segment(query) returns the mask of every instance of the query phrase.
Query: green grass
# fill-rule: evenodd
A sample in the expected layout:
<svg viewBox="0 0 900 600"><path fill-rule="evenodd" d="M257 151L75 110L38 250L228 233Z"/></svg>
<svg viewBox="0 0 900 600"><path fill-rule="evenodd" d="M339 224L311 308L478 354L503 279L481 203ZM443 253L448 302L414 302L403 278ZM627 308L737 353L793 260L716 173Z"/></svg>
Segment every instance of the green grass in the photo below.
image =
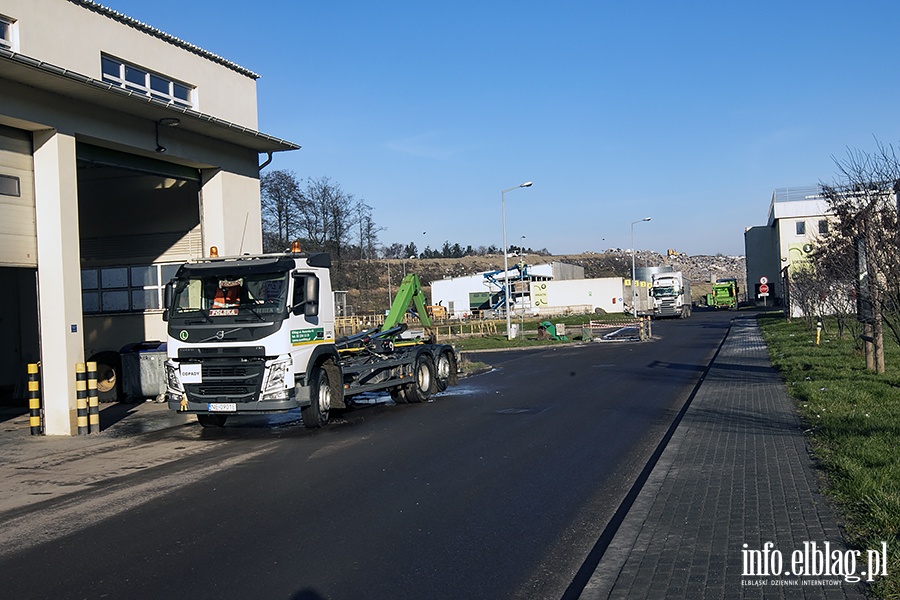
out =
<svg viewBox="0 0 900 600"><path fill-rule="evenodd" d="M827 321L820 345L815 344L816 330L810 330L802 320L787 322L782 316L760 315L759 322L774 366L779 369L801 416L807 424L813 453L823 473L823 491L834 500L845 523L848 542L865 557L865 550L880 548L881 542L886 540L889 549L888 576L877 580L872 587L873 595L882 598L900 598L900 349L891 339L885 338L886 374L876 375L866 371L864 355L848 335L841 339L836 336L837 327Z"/></svg>

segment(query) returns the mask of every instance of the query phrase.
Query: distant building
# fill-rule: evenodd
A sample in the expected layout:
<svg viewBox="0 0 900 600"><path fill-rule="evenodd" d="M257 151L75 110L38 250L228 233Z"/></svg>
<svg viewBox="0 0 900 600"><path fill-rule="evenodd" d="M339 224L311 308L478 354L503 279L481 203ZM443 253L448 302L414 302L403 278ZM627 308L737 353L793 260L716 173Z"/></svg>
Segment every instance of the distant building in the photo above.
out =
<svg viewBox="0 0 900 600"><path fill-rule="evenodd" d="M541 265L514 265L509 268L511 313L534 315L551 315L570 310L593 312L600 308L603 312L623 312L624 279L615 277L591 279L584 279L584 267L566 263L555 262ZM433 281L431 285L432 303L444 306L451 318L464 318L475 315L502 314L505 307L502 291L504 284L503 269L466 276Z"/></svg>
<svg viewBox="0 0 900 600"><path fill-rule="evenodd" d="M782 188L774 190L770 204L766 226L748 227L745 231L745 247L748 295L750 300L777 306L790 305L790 274L801 267L824 234L828 232L831 217L828 206L817 185L794 188ZM759 296L760 278L765 277L768 281L769 295L765 299ZM798 308L791 305L791 312L797 317Z"/></svg>

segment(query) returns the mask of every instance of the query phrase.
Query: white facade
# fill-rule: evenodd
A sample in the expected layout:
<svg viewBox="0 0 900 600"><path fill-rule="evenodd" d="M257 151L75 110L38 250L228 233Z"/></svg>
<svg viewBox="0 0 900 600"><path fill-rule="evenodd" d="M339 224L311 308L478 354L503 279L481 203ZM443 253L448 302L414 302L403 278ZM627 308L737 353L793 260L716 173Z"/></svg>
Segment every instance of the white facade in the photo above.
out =
<svg viewBox="0 0 900 600"><path fill-rule="evenodd" d="M74 366L103 351L116 351L128 343L166 338L161 316L162 287L174 264L202 255L214 244L222 255L261 251L259 166L273 152L297 149L298 145L258 132L255 73L89 0L1 0L0 15L8 34L0 43L0 284L9 291L2 311L17 311L19 318L0 322L0 334L7 343L0 356L0 393L12 394L28 362L40 362L46 434L68 435L75 432Z"/></svg>

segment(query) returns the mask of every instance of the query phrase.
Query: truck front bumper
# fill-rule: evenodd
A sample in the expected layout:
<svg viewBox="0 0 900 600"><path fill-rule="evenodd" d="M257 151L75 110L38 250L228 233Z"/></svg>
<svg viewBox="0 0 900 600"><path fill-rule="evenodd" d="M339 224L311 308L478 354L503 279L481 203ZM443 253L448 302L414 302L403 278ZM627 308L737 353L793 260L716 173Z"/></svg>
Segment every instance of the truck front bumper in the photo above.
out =
<svg viewBox="0 0 900 600"><path fill-rule="evenodd" d="M288 398L252 401L230 401L226 398L213 402L199 401L192 401L188 394L180 394L174 393L170 390L167 394L168 408L179 412L211 414L243 414L247 415L285 412L309 405L310 400L308 387L297 385L289 394Z"/></svg>
<svg viewBox="0 0 900 600"><path fill-rule="evenodd" d="M233 414L259 414L284 412L300 407L299 403L293 400L237 403L199 403L168 400L168 407L173 410L186 413Z"/></svg>

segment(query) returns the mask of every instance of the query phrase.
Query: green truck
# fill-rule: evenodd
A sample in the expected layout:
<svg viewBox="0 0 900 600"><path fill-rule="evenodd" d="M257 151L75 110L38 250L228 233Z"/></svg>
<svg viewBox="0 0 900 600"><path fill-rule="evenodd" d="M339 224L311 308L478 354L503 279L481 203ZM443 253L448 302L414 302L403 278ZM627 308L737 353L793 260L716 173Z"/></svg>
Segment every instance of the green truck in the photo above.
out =
<svg viewBox="0 0 900 600"><path fill-rule="evenodd" d="M739 290L736 278L719 278L713 285L713 289L711 293L707 295L707 305L712 308L719 309L719 308L732 309L737 308Z"/></svg>

